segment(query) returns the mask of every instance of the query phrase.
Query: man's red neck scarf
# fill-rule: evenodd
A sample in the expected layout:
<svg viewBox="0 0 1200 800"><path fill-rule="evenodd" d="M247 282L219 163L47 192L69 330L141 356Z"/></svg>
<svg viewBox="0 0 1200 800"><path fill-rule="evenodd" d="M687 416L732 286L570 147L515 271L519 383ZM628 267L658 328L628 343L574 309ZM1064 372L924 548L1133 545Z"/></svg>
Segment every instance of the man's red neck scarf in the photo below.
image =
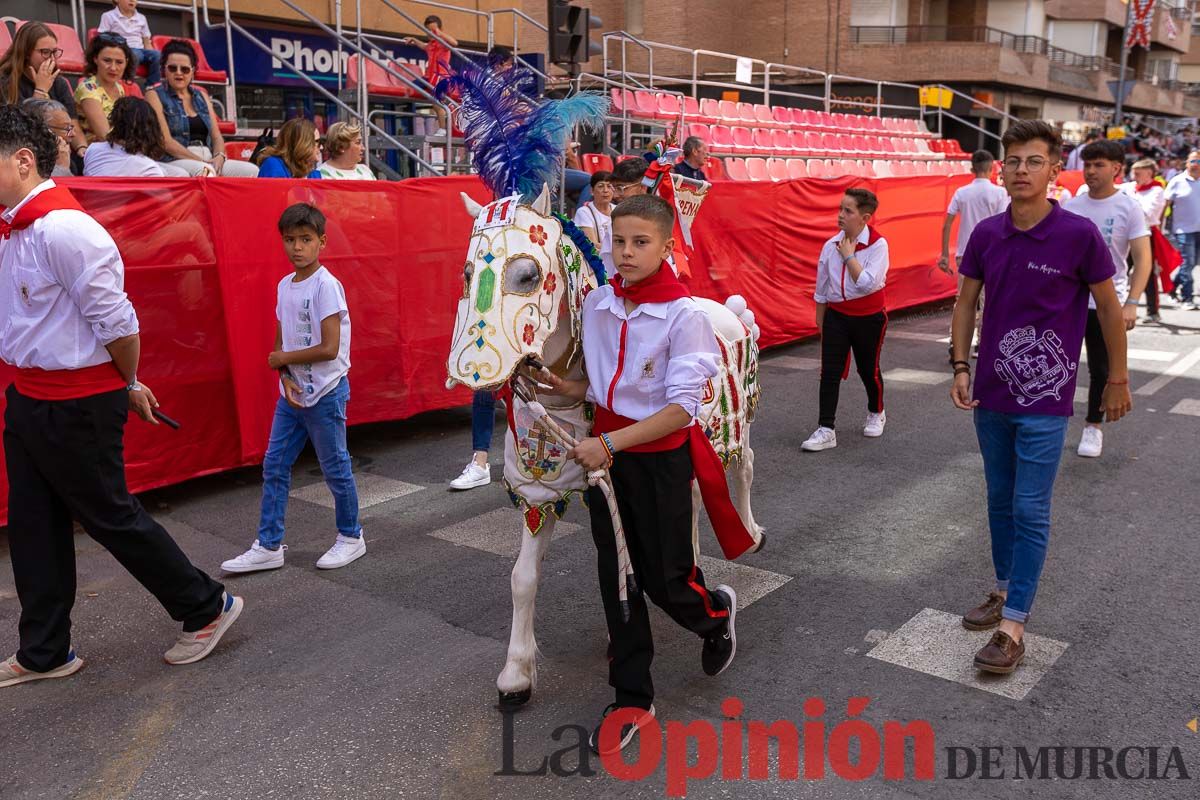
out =
<svg viewBox="0 0 1200 800"><path fill-rule="evenodd" d="M0 239L8 239L12 231L23 230L51 211L65 209L83 211L83 209L67 188L56 185L39 193L19 208L11 223L0 220ZM0 214L7 210L0 206Z"/></svg>

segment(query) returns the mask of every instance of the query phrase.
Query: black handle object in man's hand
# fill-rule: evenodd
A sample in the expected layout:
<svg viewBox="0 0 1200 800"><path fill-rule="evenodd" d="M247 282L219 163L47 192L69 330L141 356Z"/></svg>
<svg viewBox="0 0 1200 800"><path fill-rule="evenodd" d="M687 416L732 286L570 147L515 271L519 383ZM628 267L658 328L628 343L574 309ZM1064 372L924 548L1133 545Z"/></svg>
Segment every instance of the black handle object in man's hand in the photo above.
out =
<svg viewBox="0 0 1200 800"><path fill-rule="evenodd" d="M180 423L156 409L151 411L154 417L171 428L177 430L181 427Z"/></svg>

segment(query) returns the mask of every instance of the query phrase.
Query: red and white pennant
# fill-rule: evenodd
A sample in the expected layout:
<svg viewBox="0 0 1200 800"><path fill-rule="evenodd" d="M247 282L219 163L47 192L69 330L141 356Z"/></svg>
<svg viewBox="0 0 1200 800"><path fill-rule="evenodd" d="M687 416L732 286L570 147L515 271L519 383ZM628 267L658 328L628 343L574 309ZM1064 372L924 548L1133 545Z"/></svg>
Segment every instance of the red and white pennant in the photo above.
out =
<svg viewBox="0 0 1200 800"><path fill-rule="evenodd" d="M1139 46L1149 49L1154 13L1155 0L1128 0L1132 5L1132 10L1130 24L1125 45L1128 49Z"/></svg>

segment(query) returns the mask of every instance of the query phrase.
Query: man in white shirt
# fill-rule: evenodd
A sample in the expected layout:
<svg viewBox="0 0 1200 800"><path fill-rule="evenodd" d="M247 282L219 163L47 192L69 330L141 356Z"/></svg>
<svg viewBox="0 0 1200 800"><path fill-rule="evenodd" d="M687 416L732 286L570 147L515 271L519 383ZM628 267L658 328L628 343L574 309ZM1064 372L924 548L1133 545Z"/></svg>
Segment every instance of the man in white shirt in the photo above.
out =
<svg viewBox="0 0 1200 800"><path fill-rule="evenodd" d="M1117 190L1115 179L1123 171L1124 149L1113 140L1099 140L1084 147L1081 156L1088 190L1062 205L1065 210L1088 218L1096 225L1107 245L1115 267L1113 282L1123 307L1126 331L1133 328L1137 318L1137 300L1149 279L1152 264L1149 229L1141 205L1127 193ZM1090 378L1086 422L1077 453L1083 457L1100 457L1102 450L1103 394L1109 378L1109 358L1094 300L1089 299L1088 319L1085 334ZM1126 263L1131 251L1134 262L1133 278L1128 277Z"/></svg>
<svg viewBox="0 0 1200 800"><path fill-rule="evenodd" d="M845 192L838 214L839 233L826 242L820 254L815 292L817 326L821 334L821 368L819 398L819 427L801 445L802 451L815 452L837 447L835 422L841 382L848 375L851 353L868 397L868 412L863 434L871 438L881 436L886 422L883 400L883 385L879 363L887 322L884 288L889 264L888 242L869 225L879 205L876 196L868 190L852 187Z"/></svg>
<svg viewBox="0 0 1200 800"><path fill-rule="evenodd" d="M1131 169L1132 179L1120 185L1120 189L1130 194L1141 205L1151 236L1152 261L1157 262L1171 245L1165 240L1161 231L1161 225L1166 205L1165 187L1155 180L1157 166L1152 159L1143 159L1134 163ZM1147 315L1145 322L1157 323L1161 321L1159 302L1159 275L1163 265L1153 262L1150 276L1145 289Z"/></svg>
<svg viewBox="0 0 1200 800"><path fill-rule="evenodd" d="M1192 271L1196 264L1198 248L1200 244L1200 151L1192 151L1187 158L1186 171L1172 178L1168 184L1165 194L1171 214L1171 228L1176 244L1183 258L1176 281L1179 299L1184 306L1189 305L1194 310L1200 310L1200 303L1195 302Z"/></svg>
<svg viewBox="0 0 1200 800"><path fill-rule="evenodd" d="M971 234L979 222L989 217L1002 213L1007 208L1009 200L1006 190L991 181L990 177L995 159L990 152L982 149L973 153L971 159L974 178L972 182L956 190L948 206L942 231L942 251L936 266L947 275L953 273L949 253L949 239L954 220L959 219L955 256L964 253ZM978 326L983 318L977 314L976 341L978 337ZM962 279L960 275L958 284L961 291Z"/></svg>
<svg viewBox="0 0 1200 800"><path fill-rule="evenodd" d="M56 138L41 120L13 106L0 107L0 320L0 358L17 370L7 390L3 442L9 486L9 549L21 609L19 652L0 664L0 688L38 679L67 677L84 665L72 648L70 614L75 598L75 552L72 520L76 520L157 598L184 630L164 657L168 664L189 664L208 655L242 610L242 601L192 565L169 535L129 493L126 488L122 439L129 409L155 425L156 397L136 378L140 349L138 317L123 288L123 263L113 239L78 204L70 192L49 180L57 152Z"/></svg>

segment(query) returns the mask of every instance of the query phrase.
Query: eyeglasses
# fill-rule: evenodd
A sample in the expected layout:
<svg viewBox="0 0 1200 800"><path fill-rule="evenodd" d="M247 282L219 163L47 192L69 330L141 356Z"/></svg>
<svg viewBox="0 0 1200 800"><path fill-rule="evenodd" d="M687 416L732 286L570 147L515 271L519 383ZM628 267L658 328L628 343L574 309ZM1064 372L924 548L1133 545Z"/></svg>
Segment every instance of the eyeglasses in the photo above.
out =
<svg viewBox="0 0 1200 800"><path fill-rule="evenodd" d="M1019 170L1023 164L1030 173L1040 172L1050 164L1050 159L1039 156L1031 156L1024 159L1015 156L1004 159L1002 163L1005 170L1009 172L1015 172Z"/></svg>
<svg viewBox="0 0 1200 800"><path fill-rule="evenodd" d="M611 187L615 193L623 193L631 190L640 184L630 183L626 183L624 184L612 184Z"/></svg>
<svg viewBox="0 0 1200 800"><path fill-rule="evenodd" d="M72 137L76 129L75 125L69 123L63 126L54 126L52 125L48 126L50 130L62 136L63 138L68 139Z"/></svg>
<svg viewBox="0 0 1200 800"><path fill-rule="evenodd" d="M36 50L44 59L58 59L63 55L64 50L60 48L47 48L43 49Z"/></svg>
<svg viewBox="0 0 1200 800"><path fill-rule="evenodd" d="M187 65L170 64L165 66L165 70L170 73L177 73L185 75L192 73L192 67Z"/></svg>
<svg viewBox="0 0 1200 800"><path fill-rule="evenodd" d="M1189 164L1200 164L1200 159L1190 159L1186 162Z"/></svg>

